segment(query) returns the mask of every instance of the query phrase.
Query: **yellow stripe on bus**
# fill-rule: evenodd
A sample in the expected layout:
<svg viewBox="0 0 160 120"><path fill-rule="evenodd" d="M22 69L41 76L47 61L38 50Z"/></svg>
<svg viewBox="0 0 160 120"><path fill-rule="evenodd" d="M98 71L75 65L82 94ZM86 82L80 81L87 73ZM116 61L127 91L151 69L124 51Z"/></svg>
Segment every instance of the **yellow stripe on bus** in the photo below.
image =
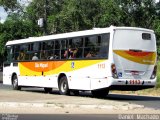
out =
<svg viewBox="0 0 160 120"><path fill-rule="evenodd" d="M40 62L23 62L19 63L19 68L21 77L22 76L41 76L43 71L43 75L50 75L57 74L63 72L69 72L81 69L87 67L94 65L101 62L103 62L106 60L74 60L76 61L72 60L74 61L56 61ZM59 63L62 62L64 63ZM57 65L58 64L60 65Z"/></svg>
<svg viewBox="0 0 160 120"><path fill-rule="evenodd" d="M114 53L126 59L137 63L149 65L154 65L156 61L156 53L154 52L134 52L122 50L113 50Z"/></svg>

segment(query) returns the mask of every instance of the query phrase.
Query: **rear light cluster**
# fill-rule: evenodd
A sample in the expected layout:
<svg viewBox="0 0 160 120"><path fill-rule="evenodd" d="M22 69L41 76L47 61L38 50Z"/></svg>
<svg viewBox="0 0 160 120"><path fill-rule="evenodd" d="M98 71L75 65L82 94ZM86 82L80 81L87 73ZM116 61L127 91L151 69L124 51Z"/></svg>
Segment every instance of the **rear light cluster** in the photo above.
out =
<svg viewBox="0 0 160 120"><path fill-rule="evenodd" d="M112 64L111 67L112 74L113 78L118 78L117 72L115 64Z"/></svg>
<svg viewBox="0 0 160 120"><path fill-rule="evenodd" d="M157 71L157 64L156 66L155 64L154 69L150 78L150 79L154 79L156 77Z"/></svg>

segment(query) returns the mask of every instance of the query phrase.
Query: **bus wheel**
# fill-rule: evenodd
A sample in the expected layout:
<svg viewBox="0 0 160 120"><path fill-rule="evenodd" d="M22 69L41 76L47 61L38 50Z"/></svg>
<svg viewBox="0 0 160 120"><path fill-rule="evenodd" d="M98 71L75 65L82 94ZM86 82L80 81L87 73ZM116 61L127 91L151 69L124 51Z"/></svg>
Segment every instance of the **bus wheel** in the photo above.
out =
<svg viewBox="0 0 160 120"><path fill-rule="evenodd" d="M13 78L12 82L13 90L20 90L21 88L22 87L18 86L18 80L17 75L14 75Z"/></svg>
<svg viewBox="0 0 160 120"><path fill-rule="evenodd" d="M59 85L59 91L61 95L69 95L70 93L70 92L67 80L66 76L64 76L60 78Z"/></svg>
<svg viewBox="0 0 160 120"><path fill-rule="evenodd" d="M44 88L45 93L51 93L52 92L52 88Z"/></svg>
<svg viewBox="0 0 160 120"><path fill-rule="evenodd" d="M94 97L100 98L104 98L108 95L109 91L108 87L107 89L93 90L91 92Z"/></svg>

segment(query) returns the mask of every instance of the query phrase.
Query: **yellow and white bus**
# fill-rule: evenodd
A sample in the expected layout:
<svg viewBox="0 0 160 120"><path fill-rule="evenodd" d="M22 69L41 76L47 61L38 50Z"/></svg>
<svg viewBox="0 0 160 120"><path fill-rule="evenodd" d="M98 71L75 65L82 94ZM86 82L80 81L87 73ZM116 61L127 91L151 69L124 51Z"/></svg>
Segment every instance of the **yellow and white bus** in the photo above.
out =
<svg viewBox="0 0 160 120"><path fill-rule="evenodd" d="M4 62L3 75L3 83L6 84L13 85L13 89L18 90L22 87L26 87L30 86L35 87L42 87L47 92L53 91L52 88L58 88L60 93L64 95L70 94L71 90L74 94L78 94L80 90L81 91L91 91L93 95L98 96L106 96L111 89L120 90L136 90L154 87L156 83L156 56L157 58L156 49L156 40L155 35L153 30L146 29L142 28L130 27L116 27L112 26L108 28L97 28L90 30L74 32L38 37L33 37L25 39L10 41L6 43L6 61Z"/></svg>

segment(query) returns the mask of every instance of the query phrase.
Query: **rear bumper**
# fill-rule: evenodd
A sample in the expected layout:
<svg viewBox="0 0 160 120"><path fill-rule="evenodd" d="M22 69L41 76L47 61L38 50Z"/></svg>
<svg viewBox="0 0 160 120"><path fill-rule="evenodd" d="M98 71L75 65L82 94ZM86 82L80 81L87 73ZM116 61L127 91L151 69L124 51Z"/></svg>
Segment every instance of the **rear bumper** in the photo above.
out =
<svg viewBox="0 0 160 120"><path fill-rule="evenodd" d="M134 90L132 91L144 89L151 88L155 87L156 83L156 78L154 79L142 80L134 79L130 80L132 79L112 79L112 84L111 82L110 89L113 90L126 90L130 91Z"/></svg>
<svg viewBox="0 0 160 120"><path fill-rule="evenodd" d="M152 88L156 86L149 85L151 86L147 85L143 86L145 85L111 85L110 88L110 90L116 90L129 91L133 91L145 89Z"/></svg>

